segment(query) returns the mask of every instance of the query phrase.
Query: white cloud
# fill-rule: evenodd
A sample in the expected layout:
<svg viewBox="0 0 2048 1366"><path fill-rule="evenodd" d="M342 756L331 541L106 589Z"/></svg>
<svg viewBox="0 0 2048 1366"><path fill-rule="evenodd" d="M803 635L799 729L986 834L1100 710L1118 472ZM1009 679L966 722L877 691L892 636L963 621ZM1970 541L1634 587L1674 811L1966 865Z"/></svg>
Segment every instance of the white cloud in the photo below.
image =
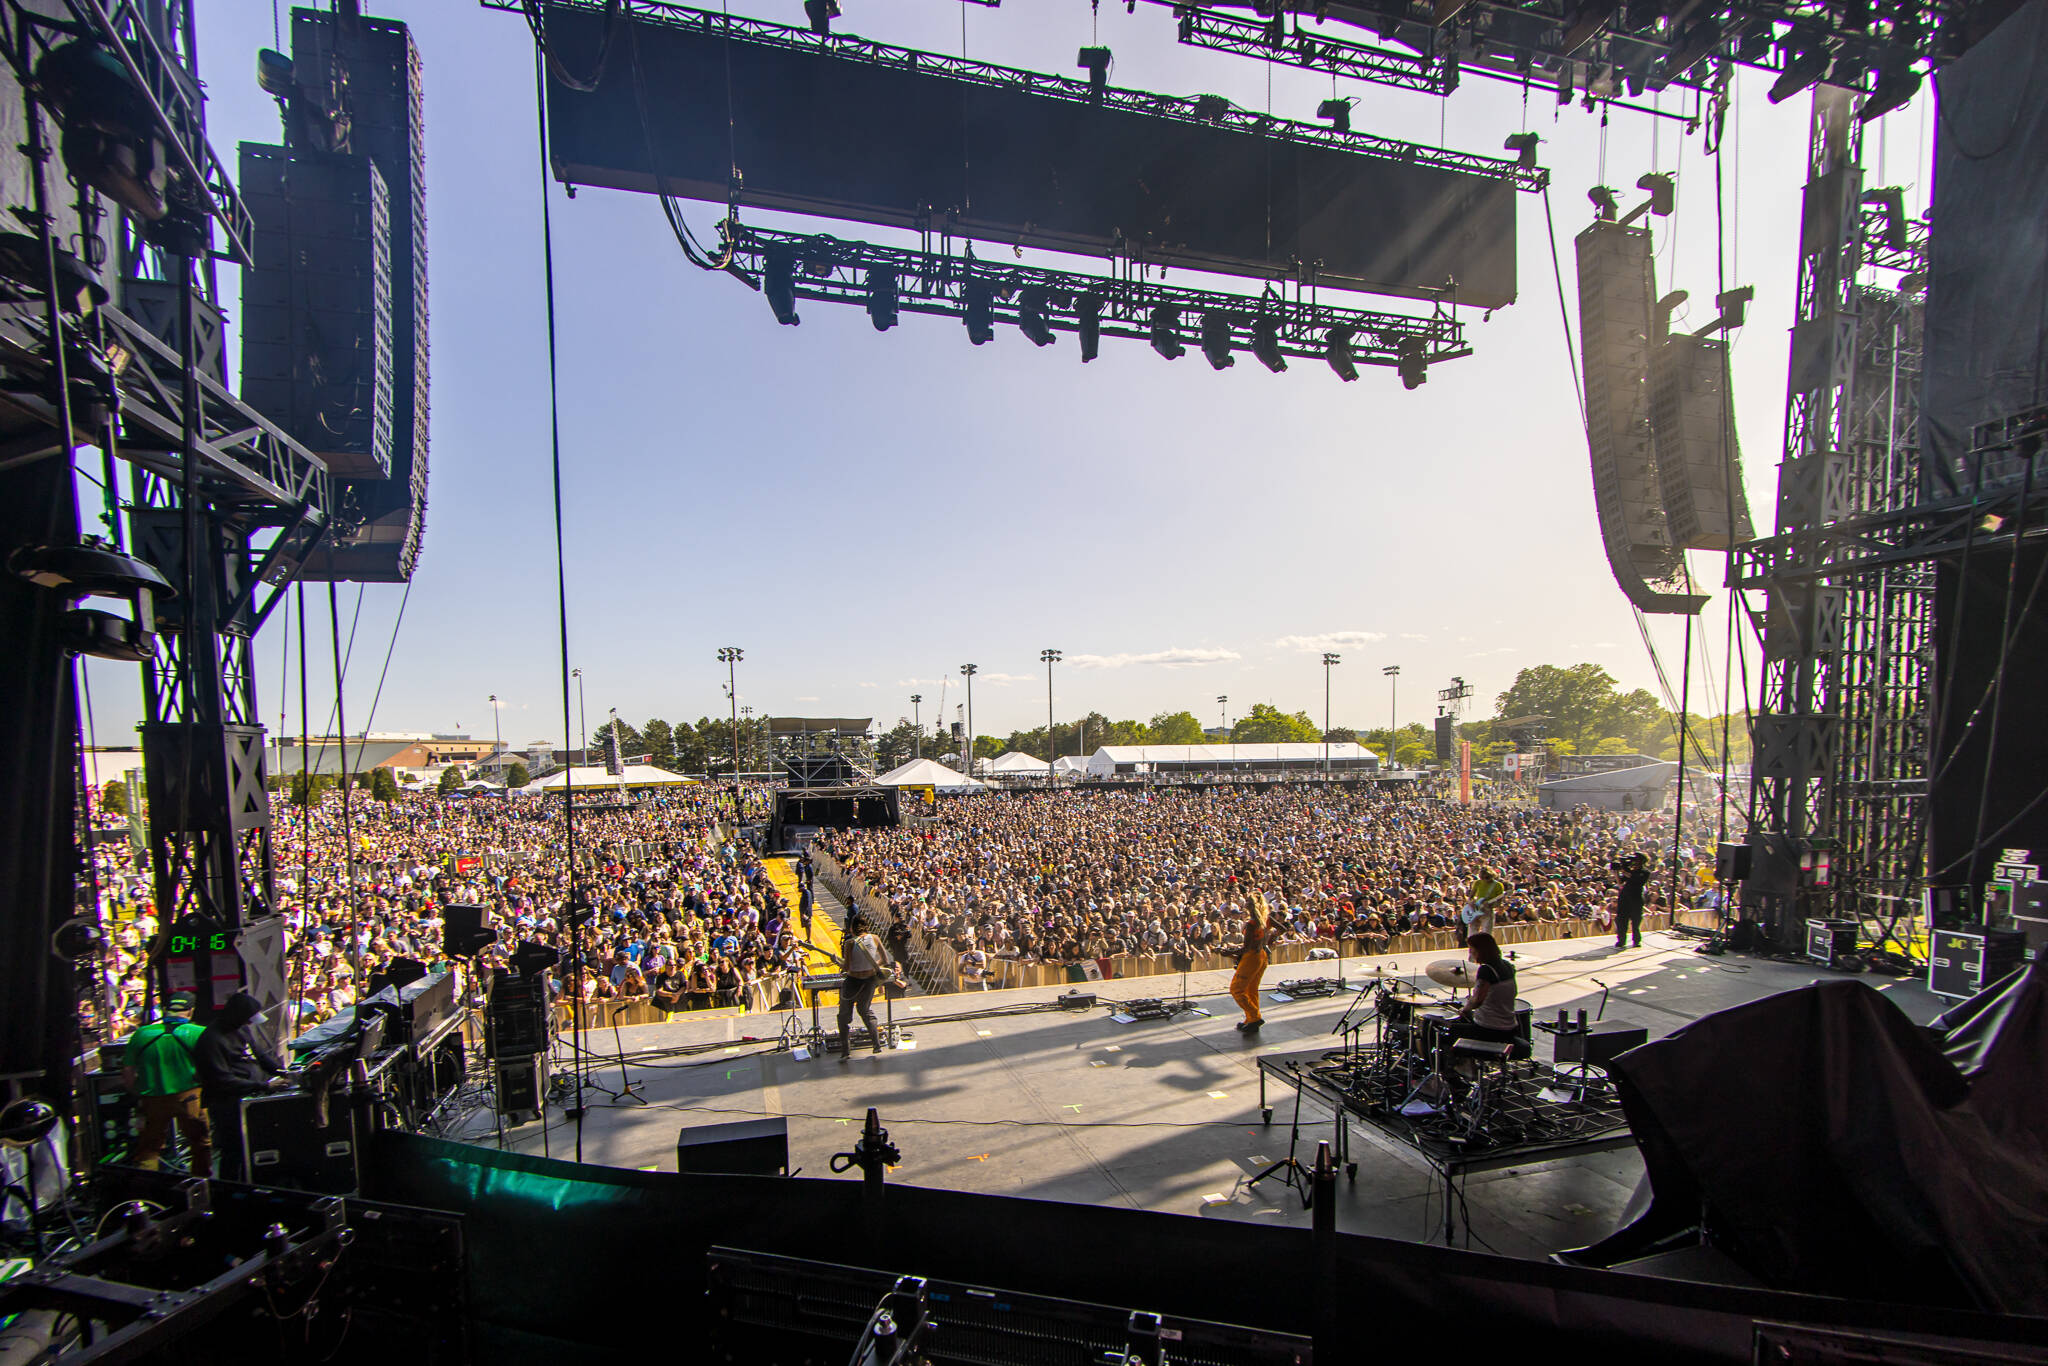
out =
<svg viewBox="0 0 2048 1366"><path fill-rule="evenodd" d="M1118 669L1133 665L1156 665L1168 668L1198 667L1211 664L1236 661L1242 658L1239 652L1225 648L1197 648L1177 647L1144 653L1121 653L1110 655L1082 654L1073 656L1064 661L1079 669Z"/></svg>
<svg viewBox="0 0 2048 1366"><path fill-rule="evenodd" d="M798 702L813 703L822 700L816 696L799 696L792 699Z"/></svg>
<svg viewBox="0 0 2048 1366"><path fill-rule="evenodd" d="M1015 683L1035 681L1033 675L1020 675L998 672L983 672L975 675L976 680L986 685L1001 686Z"/></svg>
<svg viewBox="0 0 2048 1366"><path fill-rule="evenodd" d="M1401 633L1398 638L1407 641L1424 641L1428 638L1426 635L1414 633Z"/></svg>
<svg viewBox="0 0 2048 1366"><path fill-rule="evenodd" d="M1481 651L1470 654L1467 658L1484 658L1490 656L1508 654L1516 652L1513 647L1501 647L1491 650Z"/></svg>
<svg viewBox="0 0 2048 1366"><path fill-rule="evenodd" d="M1330 650L1346 647L1358 647L1383 641L1387 638L1384 633L1354 630L1329 632L1315 635L1292 635L1280 637L1271 643L1276 648L1310 652Z"/></svg>

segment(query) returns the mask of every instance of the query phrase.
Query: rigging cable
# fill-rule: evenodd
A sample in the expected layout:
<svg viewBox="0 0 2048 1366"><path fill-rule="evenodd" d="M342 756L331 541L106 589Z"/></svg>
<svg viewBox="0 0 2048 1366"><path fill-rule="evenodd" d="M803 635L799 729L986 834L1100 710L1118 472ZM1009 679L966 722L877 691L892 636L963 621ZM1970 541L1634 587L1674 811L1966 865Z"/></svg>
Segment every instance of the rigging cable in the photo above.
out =
<svg viewBox="0 0 2048 1366"><path fill-rule="evenodd" d="M360 1000L364 981L361 970L358 925L358 900L355 875L355 847L352 832L352 813L346 745L346 729L343 689L343 658L338 622L338 601L336 581L328 580L330 627L336 689L335 710L338 720L338 769L342 778L342 827L347 887L349 933L348 956L351 968L351 990L355 999Z"/></svg>
<svg viewBox="0 0 2048 1366"><path fill-rule="evenodd" d="M547 333L548 394L554 533L556 557L561 696L565 738L572 733L569 646L561 462L556 307L548 172L547 114L544 54L536 49L536 95ZM583 908L580 903L575 847L574 766L566 771L563 793L564 851L569 880L566 910L571 930L572 1039L577 1049L574 1061L576 1088L573 1110L576 1162L583 1162L585 1064L582 1055L586 1024L582 987L585 968L582 944ZM633 65L638 76L637 48Z"/></svg>
<svg viewBox="0 0 2048 1366"><path fill-rule="evenodd" d="M382 693L409 598L412 580L408 578L387 647L387 652L368 714L364 722L364 733L366 738L373 724ZM366 746L359 746L357 767L356 772L360 772Z"/></svg>

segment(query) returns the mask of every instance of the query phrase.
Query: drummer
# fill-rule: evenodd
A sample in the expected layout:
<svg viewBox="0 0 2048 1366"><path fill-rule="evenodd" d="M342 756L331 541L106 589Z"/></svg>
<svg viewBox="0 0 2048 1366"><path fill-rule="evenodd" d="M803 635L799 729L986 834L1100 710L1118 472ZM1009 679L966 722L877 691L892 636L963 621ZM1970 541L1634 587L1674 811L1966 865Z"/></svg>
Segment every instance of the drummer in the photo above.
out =
<svg viewBox="0 0 2048 1366"><path fill-rule="evenodd" d="M1457 1022L1449 1026L1449 1039L1472 1038L1512 1043L1516 1037L1517 982L1515 966L1503 956L1496 938L1491 933L1479 932L1468 936L1467 958L1477 965L1474 984L1466 1004L1459 1012Z"/></svg>

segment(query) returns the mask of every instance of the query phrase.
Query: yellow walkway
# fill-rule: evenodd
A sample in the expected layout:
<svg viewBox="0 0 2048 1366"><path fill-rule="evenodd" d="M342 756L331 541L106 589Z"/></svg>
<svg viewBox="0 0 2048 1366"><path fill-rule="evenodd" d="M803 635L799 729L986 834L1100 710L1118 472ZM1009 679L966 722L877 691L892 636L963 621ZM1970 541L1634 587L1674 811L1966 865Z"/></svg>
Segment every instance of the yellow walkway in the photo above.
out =
<svg viewBox="0 0 2048 1366"><path fill-rule="evenodd" d="M795 860L785 854L765 858L764 865L767 876L789 907L789 927L806 945L805 972L811 975L834 975L840 971L838 964L828 954L840 954L844 927L833 920L820 898L815 902L809 936L805 936L798 908L801 903L801 891L795 869ZM837 1005L837 992L820 993L820 1005Z"/></svg>

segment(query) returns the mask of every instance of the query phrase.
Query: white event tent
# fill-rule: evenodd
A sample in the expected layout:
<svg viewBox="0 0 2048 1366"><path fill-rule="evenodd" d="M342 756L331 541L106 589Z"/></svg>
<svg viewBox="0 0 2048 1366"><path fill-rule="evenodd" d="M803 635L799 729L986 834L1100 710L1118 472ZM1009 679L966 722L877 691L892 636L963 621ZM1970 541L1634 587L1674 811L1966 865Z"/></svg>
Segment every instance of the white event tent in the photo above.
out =
<svg viewBox="0 0 2048 1366"><path fill-rule="evenodd" d="M1326 761L1333 772L1375 773L1380 763L1377 754L1354 742L1294 742L1290 743L1112 746L1099 748L1087 762L1090 777L1105 778L1121 774L1302 772L1322 769Z"/></svg>
<svg viewBox="0 0 2048 1366"><path fill-rule="evenodd" d="M876 781L881 786L919 786L930 785L940 792L953 793L979 791L987 786L979 780L966 776L931 759L915 759L879 777Z"/></svg>
<svg viewBox="0 0 2048 1366"><path fill-rule="evenodd" d="M609 775L603 766L580 766L559 771L529 784L519 791L530 793L557 792L568 786L572 778L576 789L582 790L620 787L635 788L692 785L696 780L646 765L626 764L622 776Z"/></svg>
<svg viewBox="0 0 2048 1366"><path fill-rule="evenodd" d="M1043 776L1048 768L1045 760L1021 751L1010 751L994 758L983 765L983 771L994 775L1029 774Z"/></svg>

